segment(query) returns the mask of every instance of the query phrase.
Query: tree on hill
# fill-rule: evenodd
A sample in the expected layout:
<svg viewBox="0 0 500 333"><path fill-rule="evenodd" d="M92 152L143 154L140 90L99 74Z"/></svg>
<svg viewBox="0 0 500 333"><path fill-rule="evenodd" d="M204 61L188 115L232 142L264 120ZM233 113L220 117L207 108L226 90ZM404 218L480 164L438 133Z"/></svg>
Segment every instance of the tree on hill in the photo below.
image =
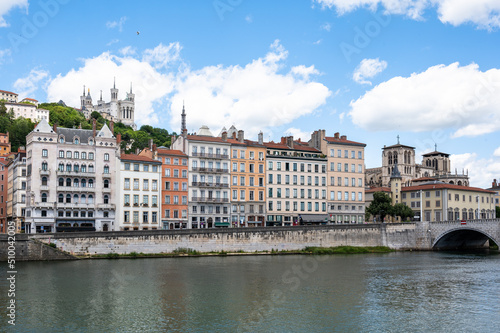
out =
<svg viewBox="0 0 500 333"><path fill-rule="evenodd" d="M9 128L11 147L11 151L17 151L18 147L22 146L26 146L26 136L34 129L34 125L30 119L26 119L21 117L13 120Z"/></svg>
<svg viewBox="0 0 500 333"><path fill-rule="evenodd" d="M393 211L392 200L388 195L382 192L375 192L373 196L374 198L366 210L370 214L376 217L378 216L380 221L384 221L385 216L392 215Z"/></svg>
<svg viewBox="0 0 500 333"><path fill-rule="evenodd" d="M393 206L393 215L401 217L401 220L404 221L413 216L414 216L414 213L412 209L406 205L402 203L398 203Z"/></svg>

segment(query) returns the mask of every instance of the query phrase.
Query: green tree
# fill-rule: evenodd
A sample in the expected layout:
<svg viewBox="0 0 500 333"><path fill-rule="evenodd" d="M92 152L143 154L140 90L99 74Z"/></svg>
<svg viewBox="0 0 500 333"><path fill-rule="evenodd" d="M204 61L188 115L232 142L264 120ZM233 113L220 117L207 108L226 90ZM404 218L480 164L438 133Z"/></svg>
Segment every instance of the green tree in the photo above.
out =
<svg viewBox="0 0 500 333"><path fill-rule="evenodd" d="M17 151L18 147L26 145L26 136L34 129L34 125L31 120L20 117L14 120L11 125L9 129L11 145L12 147L12 151Z"/></svg>
<svg viewBox="0 0 500 333"><path fill-rule="evenodd" d="M375 192L373 196L374 198L366 210L370 214L376 217L378 216L380 221L384 221L385 216L392 215L393 211L392 200L388 195L382 192Z"/></svg>
<svg viewBox="0 0 500 333"><path fill-rule="evenodd" d="M401 217L401 220L404 221L413 216L414 216L414 213L412 209L406 205L402 203L398 203L393 206L393 215Z"/></svg>
<svg viewBox="0 0 500 333"><path fill-rule="evenodd" d="M101 114L99 112L95 111L94 110L91 114L91 118L96 119L96 120L100 118L101 116Z"/></svg>
<svg viewBox="0 0 500 333"><path fill-rule="evenodd" d="M498 206L496 206L496 218L500 218L500 207Z"/></svg>

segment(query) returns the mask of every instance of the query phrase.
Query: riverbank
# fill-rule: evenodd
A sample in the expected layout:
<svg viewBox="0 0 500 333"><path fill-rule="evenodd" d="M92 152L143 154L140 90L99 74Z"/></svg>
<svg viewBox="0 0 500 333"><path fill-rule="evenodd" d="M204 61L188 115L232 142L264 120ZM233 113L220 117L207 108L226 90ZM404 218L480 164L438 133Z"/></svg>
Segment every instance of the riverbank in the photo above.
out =
<svg viewBox="0 0 500 333"><path fill-rule="evenodd" d="M76 257L80 259L123 259L146 258L161 258L184 257L199 257L222 256L240 256L263 255L323 255L346 254L388 253L396 251L386 247L379 246L373 247L338 246L340 247L307 247L302 250L286 251L288 250L281 250L246 252L242 251L234 252L218 251L220 252L201 252L188 248L180 248L175 250L171 253L141 253L133 252L125 254L112 253L81 256Z"/></svg>

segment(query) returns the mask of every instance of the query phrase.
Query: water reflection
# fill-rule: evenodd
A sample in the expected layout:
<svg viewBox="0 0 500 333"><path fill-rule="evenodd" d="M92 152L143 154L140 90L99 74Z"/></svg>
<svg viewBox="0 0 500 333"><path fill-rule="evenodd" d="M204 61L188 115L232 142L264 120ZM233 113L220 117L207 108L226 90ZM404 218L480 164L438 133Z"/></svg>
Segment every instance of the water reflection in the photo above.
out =
<svg viewBox="0 0 500 333"><path fill-rule="evenodd" d="M242 332L344 332L377 331L389 332L404 331L420 332L437 331L475 331L490 332L495 327L500 327L500 265L499 256L490 256L438 253L393 253L380 255L327 256L316 259L310 256L264 256L83 261L73 262L42 262L20 263L18 267L18 323L15 332L145 332L152 331L193 332L221 331ZM0 303L7 304L5 271L0 273ZM5 320L0 325L0 331L5 331L7 324ZM4 319L6 311L3 306L0 313Z"/></svg>

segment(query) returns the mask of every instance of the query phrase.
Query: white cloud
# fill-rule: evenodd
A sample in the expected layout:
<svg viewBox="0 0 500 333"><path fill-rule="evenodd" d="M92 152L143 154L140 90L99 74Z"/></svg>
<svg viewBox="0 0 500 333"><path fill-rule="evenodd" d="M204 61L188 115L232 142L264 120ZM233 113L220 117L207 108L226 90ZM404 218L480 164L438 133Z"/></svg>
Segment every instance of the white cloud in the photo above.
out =
<svg viewBox="0 0 500 333"><path fill-rule="evenodd" d="M105 45L110 46L111 45L119 42L119 39L114 39L112 40Z"/></svg>
<svg viewBox="0 0 500 333"><path fill-rule="evenodd" d="M124 16L117 21L110 21L106 22L106 27L109 29L118 28L119 32L122 32L123 27L128 17Z"/></svg>
<svg viewBox="0 0 500 333"><path fill-rule="evenodd" d="M8 27L10 24L5 20L4 16L12 9L16 7L18 7L22 9L24 8L25 9L27 14L28 8L28 0L4 0L0 1L0 27Z"/></svg>
<svg viewBox="0 0 500 333"><path fill-rule="evenodd" d="M325 23L320 26L320 29L330 32L331 30L331 24L328 22Z"/></svg>
<svg viewBox="0 0 500 333"><path fill-rule="evenodd" d="M128 56L120 57L106 52L94 58L84 59L82 67L73 69L66 73L57 75L49 84L47 89L48 101L55 101L63 100L68 105L80 108L80 102L79 97L82 92L83 85L90 88L94 103L99 99L99 90L103 90L103 100L110 101L110 95L109 89L113 86L113 77L116 77L116 85L119 90L119 99L125 98L125 92L129 91L131 81L133 85L133 92L135 93L136 109L135 119L137 124L157 124L158 120L154 108L158 104L164 102L167 95L172 91L175 77L171 74L158 72L150 63Z"/></svg>
<svg viewBox="0 0 500 333"><path fill-rule="evenodd" d="M360 84L367 84L371 85L372 83L366 79L372 78L379 73L386 69L387 65L387 61L380 61L378 57L375 59L363 59L355 70L353 74L353 80Z"/></svg>
<svg viewBox="0 0 500 333"><path fill-rule="evenodd" d="M142 60L151 64L158 69L163 68L167 68L171 63L179 60L182 47L178 42L173 42L166 46L161 43L153 49L148 49L144 51Z"/></svg>
<svg viewBox="0 0 500 333"><path fill-rule="evenodd" d="M301 140L306 142L310 140L311 136L311 134L310 132L302 131L302 130L297 128L291 127L292 128L288 128L284 133L285 136L293 136L294 140L298 140L300 138Z"/></svg>
<svg viewBox="0 0 500 333"><path fill-rule="evenodd" d="M248 15L245 17L245 21L248 23L252 23L253 22L253 18L252 15L248 14L250 15Z"/></svg>
<svg viewBox="0 0 500 333"><path fill-rule="evenodd" d="M458 63L454 63L447 66L443 65L434 66L421 73L414 73L409 77L395 77L376 86L358 99L350 103L351 107L350 115L354 124L368 130L377 131L393 130L397 128L404 128L415 132L450 128L456 130L452 137L475 136L492 132L500 129L500 69L491 69L485 72L481 72L476 64L472 64L460 67Z"/></svg>
<svg viewBox="0 0 500 333"><path fill-rule="evenodd" d="M500 147L499 147L494 151L493 155L497 157L500 157Z"/></svg>
<svg viewBox="0 0 500 333"><path fill-rule="evenodd" d="M500 2L497 0L477 0L473 1L461 0L367 0L312 0L325 8L335 8L340 15L354 11L360 8L367 8L373 11L383 7L385 14L405 15L419 21L427 8L436 8L441 22L451 24L455 26L467 23L471 23L480 28L490 29L500 27Z"/></svg>
<svg viewBox="0 0 500 333"><path fill-rule="evenodd" d="M312 43L315 45L317 45L321 44L322 40L323 39L320 39Z"/></svg>
<svg viewBox="0 0 500 333"><path fill-rule="evenodd" d="M49 78L49 72L41 69L33 68L27 77L17 79L14 84L14 87L20 96L21 97L30 97L31 94L37 90L39 85L42 80Z"/></svg>
<svg viewBox="0 0 500 333"><path fill-rule="evenodd" d="M4 50L0 50L0 65L2 65L5 61L5 59L11 55L11 50L9 49L2 49Z"/></svg>
<svg viewBox="0 0 500 333"><path fill-rule="evenodd" d="M500 179L500 159L496 157L484 158L478 158L477 153L467 153L463 154L457 154L449 156L453 167L457 169L459 174L463 171L468 172L470 180L470 186L483 188L487 188L491 187L492 179ZM451 173L455 173L453 169Z"/></svg>
<svg viewBox="0 0 500 333"><path fill-rule="evenodd" d="M302 77L306 80L309 80L309 76L312 75L317 75L321 73L313 67L315 66L313 65L307 67L304 65L299 65L291 68L291 73Z"/></svg>
<svg viewBox="0 0 500 333"><path fill-rule="evenodd" d="M242 66L238 65L226 66L208 66L198 70L187 69L181 73L176 84L176 93L172 96L171 119L171 127L177 130L180 126L180 114L184 100L186 106L188 131L197 131L201 125L208 125L215 134L225 124L233 124L238 128L244 129L248 137L256 136L261 129L265 134L270 132L274 127L289 123L301 116L309 114L325 103L331 93L327 87L320 83L311 81L306 77L295 75L291 70L287 73L281 74L288 53L279 42L275 41L271 46L271 51L264 56ZM305 67L311 72L315 71L313 66Z"/></svg>
<svg viewBox="0 0 500 333"><path fill-rule="evenodd" d="M137 54L136 53L136 49L134 47L130 46L125 46L119 50L119 53L124 56L131 55Z"/></svg>

